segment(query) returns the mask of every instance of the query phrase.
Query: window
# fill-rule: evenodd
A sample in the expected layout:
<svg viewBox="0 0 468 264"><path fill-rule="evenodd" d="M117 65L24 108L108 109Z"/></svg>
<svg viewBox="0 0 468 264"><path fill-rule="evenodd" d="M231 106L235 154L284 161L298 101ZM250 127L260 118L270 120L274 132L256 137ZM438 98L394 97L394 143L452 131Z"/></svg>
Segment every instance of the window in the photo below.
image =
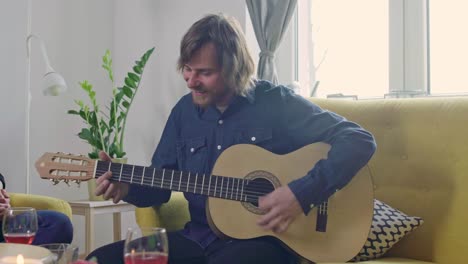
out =
<svg viewBox="0 0 468 264"><path fill-rule="evenodd" d="M353 95L364 97L383 96L388 90L388 64L388 34L388 2L371 0L314 0L301 2L309 5L309 21L303 20L299 21L299 43L308 43L299 52L300 67L303 66L299 73L299 82L305 86L311 87L311 91L316 86L316 96L323 97L334 94ZM300 55L307 50L307 56Z"/></svg>
<svg viewBox="0 0 468 264"><path fill-rule="evenodd" d="M430 46L430 88L431 94L448 94L468 92L468 67L466 66L468 61L468 35L467 31L468 21L468 1L456 0L445 0L443 1L430 1L429 10L429 28L430 32L429 36Z"/></svg>
<svg viewBox="0 0 468 264"><path fill-rule="evenodd" d="M459 0L434 1L426 0L393 0L389 1L361 0L298 0L298 59L298 80L305 89L301 92L306 96L311 95L316 87L315 96L324 97L335 94L356 95L360 98L379 97L403 97L468 93L468 68L463 66L468 60L468 37L466 33L468 2Z"/></svg>

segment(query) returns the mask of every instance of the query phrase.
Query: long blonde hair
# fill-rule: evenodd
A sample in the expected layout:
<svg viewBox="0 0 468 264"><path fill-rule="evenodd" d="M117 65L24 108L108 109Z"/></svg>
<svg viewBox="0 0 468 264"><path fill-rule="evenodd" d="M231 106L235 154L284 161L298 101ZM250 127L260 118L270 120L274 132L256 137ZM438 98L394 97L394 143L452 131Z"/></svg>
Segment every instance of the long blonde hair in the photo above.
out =
<svg viewBox="0 0 468 264"><path fill-rule="evenodd" d="M180 48L180 55L177 64L177 69L181 72L186 64L190 61L195 52L199 50L202 46L208 43L213 43L216 48L218 63L221 67L222 75L227 85L230 89L234 89L235 93L243 95L247 90L253 86L254 64L252 57L248 49L246 40L241 28L237 20L231 17L226 16L223 14L212 14L204 17L193 24L185 34L181 41Z"/></svg>

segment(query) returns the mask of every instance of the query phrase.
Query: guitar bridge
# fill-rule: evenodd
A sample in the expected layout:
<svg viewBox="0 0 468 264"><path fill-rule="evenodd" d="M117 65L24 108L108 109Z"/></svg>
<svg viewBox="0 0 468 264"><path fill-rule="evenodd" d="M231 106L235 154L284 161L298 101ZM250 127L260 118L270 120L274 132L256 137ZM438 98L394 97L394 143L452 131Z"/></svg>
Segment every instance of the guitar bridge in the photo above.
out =
<svg viewBox="0 0 468 264"><path fill-rule="evenodd" d="M328 207L328 202L325 202L321 204L318 209L316 225L316 231L319 232L326 232L327 223Z"/></svg>

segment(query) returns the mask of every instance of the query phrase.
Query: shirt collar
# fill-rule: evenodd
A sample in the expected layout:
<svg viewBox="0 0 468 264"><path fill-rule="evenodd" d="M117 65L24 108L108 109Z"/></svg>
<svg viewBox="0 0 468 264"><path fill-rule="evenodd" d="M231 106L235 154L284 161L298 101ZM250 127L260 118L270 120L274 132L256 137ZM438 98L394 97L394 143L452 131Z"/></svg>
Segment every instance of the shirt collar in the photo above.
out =
<svg viewBox="0 0 468 264"><path fill-rule="evenodd" d="M258 80L257 82L256 80L254 87L251 88L246 91L245 94L241 95L236 95L235 97L230 104L226 111L229 113L229 112L234 111L240 106L244 103L254 104L255 102L255 88L253 88L259 84ZM194 105L199 117L206 120L213 119L218 119L221 114L218 109L214 106L209 106L208 108L204 109L203 109L198 106Z"/></svg>
<svg viewBox="0 0 468 264"><path fill-rule="evenodd" d="M250 104L256 103L255 102L255 90L256 89L252 88L248 90L244 96L241 95L241 97L243 97L247 99Z"/></svg>

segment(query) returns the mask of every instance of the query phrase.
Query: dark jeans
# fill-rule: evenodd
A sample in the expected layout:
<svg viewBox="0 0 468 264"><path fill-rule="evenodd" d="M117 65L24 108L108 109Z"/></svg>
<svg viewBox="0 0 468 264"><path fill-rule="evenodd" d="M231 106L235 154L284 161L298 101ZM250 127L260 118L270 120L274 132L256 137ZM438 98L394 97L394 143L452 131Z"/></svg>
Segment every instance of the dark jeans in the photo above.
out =
<svg viewBox="0 0 468 264"><path fill-rule="evenodd" d="M168 232L169 248L169 264L231 264L239 263L246 264L263 264L285 264L290 263L293 258L290 253L280 246L278 242L268 238L259 238L247 240L218 240L214 242L205 249L204 249L195 242L185 237L177 232ZM119 241L99 248L92 252L87 258L96 257L99 264L123 264L123 251L124 241Z"/></svg>
<svg viewBox="0 0 468 264"><path fill-rule="evenodd" d="M37 210L38 222L38 230L36 234L35 238L32 244L37 245L52 243L71 243L73 236L73 228L72 224L70 220L66 215L59 212L46 210ZM0 229L0 242L4 242L4 240L1 228Z"/></svg>

